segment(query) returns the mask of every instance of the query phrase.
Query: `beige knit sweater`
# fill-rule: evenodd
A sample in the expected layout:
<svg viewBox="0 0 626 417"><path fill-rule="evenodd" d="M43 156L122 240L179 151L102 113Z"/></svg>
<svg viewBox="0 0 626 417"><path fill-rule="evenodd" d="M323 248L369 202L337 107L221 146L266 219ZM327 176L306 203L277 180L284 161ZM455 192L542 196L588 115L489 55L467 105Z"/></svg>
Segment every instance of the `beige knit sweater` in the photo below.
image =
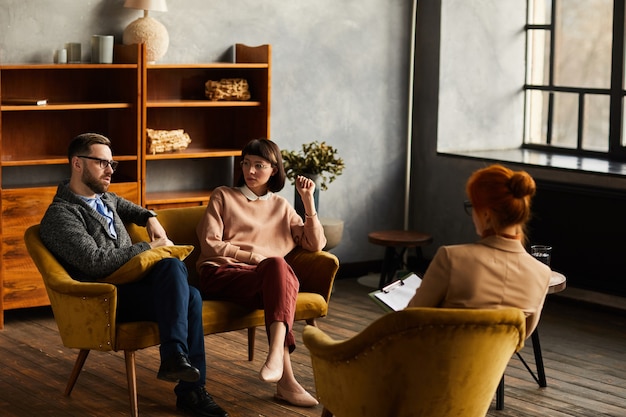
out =
<svg viewBox="0 0 626 417"><path fill-rule="evenodd" d="M202 250L197 265L198 271L205 265L220 265L228 263L237 263L256 264L267 257L283 257L298 245L310 251L320 251L326 244L323 228L317 217L307 218L304 222L285 198L273 193L266 199L249 200L238 188L228 187L219 187L213 191L205 215L196 228Z"/></svg>

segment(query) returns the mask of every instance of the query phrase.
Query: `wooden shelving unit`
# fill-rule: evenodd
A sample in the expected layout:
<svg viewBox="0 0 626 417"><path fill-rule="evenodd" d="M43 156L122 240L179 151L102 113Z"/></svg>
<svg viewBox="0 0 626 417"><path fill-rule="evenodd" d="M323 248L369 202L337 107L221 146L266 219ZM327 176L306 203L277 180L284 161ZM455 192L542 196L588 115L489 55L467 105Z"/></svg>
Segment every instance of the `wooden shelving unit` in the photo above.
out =
<svg viewBox="0 0 626 417"><path fill-rule="evenodd" d="M0 105L0 329L4 323L4 310L47 305L49 301L41 278L26 250L23 239L26 228L39 222L55 193L58 183L69 176L67 148L72 138L81 133L94 132L103 134L112 140L114 157L120 164L114 176L110 190L143 206L157 208L206 204L215 186L233 184L241 148L252 138L270 138L271 45L252 47L238 44L234 46L235 63L147 65L144 45L115 45L114 64L70 64L0 65ZM146 129L184 129L193 140L185 151L152 155L147 152ZM205 81L245 77L250 87L251 99L246 101L211 101L204 97ZM8 103L5 99L46 99L47 105L19 105Z"/></svg>
<svg viewBox="0 0 626 417"><path fill-rule="evenodd" d="M27 252L23 240L24 232L28 226L39 222L55 193L58 183L69 176L67 148L72 138L81 133L94 132L104 134L113 141L115 158L121 162L110 190L140 204L141 168L140 150L143 112L140 87L144 68L144 47L140 45L116 46L114 64L20 65L0 65L0 104L0 130L0 254L1 258L0 279L0 328L4 327L4 310L45 305L49 302L42 280ZM8 99L46 99L46 105L23 105L7 104Z"/></svg>
<svg viewBox="0 0 626 417"><path fill-rule="evenodd" d="M148 65L146 69L146 128L164 130L183 129L190 135L192 142L186 151L153 155L148 154L144 136L143 157L144 184L142 199L146 207L157 208L204 204L209 200L212 189L218 185L231 184L235 178L235 161L244 145L252 138L268 138L270 126L270 95L271 49L269 45L254 47L237 44L235 48L235 63L185 64ZM251 93L251 99L244 101L210 101L205 96L205 83L209 80L219 80L226 78L242 78L247 79Z"/></svg>

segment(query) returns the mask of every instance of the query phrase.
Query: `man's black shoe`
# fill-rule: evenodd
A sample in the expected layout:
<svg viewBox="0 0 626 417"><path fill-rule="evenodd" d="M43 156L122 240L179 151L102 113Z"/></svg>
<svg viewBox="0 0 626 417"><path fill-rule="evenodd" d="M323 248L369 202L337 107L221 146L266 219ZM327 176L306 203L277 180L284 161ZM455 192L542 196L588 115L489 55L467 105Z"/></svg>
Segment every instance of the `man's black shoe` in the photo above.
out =
<svg viewBox="0 0 626 417"><path fill-rule="evenodd" d="M171 382L177 382L180 380L188 382L195 382L200 378L200 374L199 370L191 365L186 355L182 352L178 352L162 362L156 378Z"/></svg>
<svg viewBox="0 0 626 417"><path fill-rule="evenodd" d="M192 391L185 392L177 396L176 407L178 409L194 416L203 417L228 417L228 413L215 403L212 397L203 386L192 389Z"/></svg>

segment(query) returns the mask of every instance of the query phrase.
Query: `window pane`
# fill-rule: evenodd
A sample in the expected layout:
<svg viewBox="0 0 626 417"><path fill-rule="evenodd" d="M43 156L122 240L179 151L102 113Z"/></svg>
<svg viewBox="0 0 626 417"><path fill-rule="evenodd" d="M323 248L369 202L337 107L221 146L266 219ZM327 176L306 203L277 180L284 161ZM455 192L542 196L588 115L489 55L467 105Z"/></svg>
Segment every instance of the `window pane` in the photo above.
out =
<svg viewBox="0 0 626 417"><path fill-rule="evenodd" d="M546 144L547 130L547 121L548 99L549 94L545 92L536 90L526 90L526 134L525 143L532 144Z"/></svg>
<svg viewBox="0 0 626 417"><path fill-rule="evenodd" d="M554 121L552 127L552 145L559 147L577 149L578 125L578 94L566 93L554 93Z"/></svg>
<svg viewBox="0 0 626 417"><path fill-rule="evenodd" d="M556 22L555 45L555 84L562 86L594 88L610 88L612 24L612 0L562 0L557 2L557 8L555 14Z"/></svg>
<svg viewBox="0 0 626 417"><path fill-rule="evenodd" d="M608 152L609 134L609 120L610 100L609 96L603 95L586 95L585 100L584 126L583 137L583 142L582 146L584 150Z"/></svg>
<svg viewBox="0 0 626 417"><path fill-rule="evenodd" d="M542 30L530 30L527 32L528 48L529 48L527 60L528 64L527 71L527 84L534 85L549 85L549 62L550 50L550 31Z"/></svg>
<svg viewBox="0 0 626 417"><path fill-rule="evenodd" d="M529 4L528 17L528 24L549 24L551 19L551 0L531 0L527 3Z"/></svg>

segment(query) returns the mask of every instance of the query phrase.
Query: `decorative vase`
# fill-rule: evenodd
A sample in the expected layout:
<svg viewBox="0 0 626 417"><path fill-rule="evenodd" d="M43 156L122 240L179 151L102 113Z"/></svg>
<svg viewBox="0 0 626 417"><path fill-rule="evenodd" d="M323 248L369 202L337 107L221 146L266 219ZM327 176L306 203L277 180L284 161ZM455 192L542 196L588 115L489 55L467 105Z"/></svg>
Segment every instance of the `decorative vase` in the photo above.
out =
<svg viewBox="0 0 626 417"><path fill-rule="evenodd" d="M169 35L165 26L161 23L149 16L145 16L137 19L129 24L123 33L123 45L146 43L146 60L151 65L164 56L168 49L169 45Z"/></svg>
<svg viewBox="0 0 626 417"><path fill-rule="evenodd" d="M323 227L325 236L327 240L327 243L323 249L325 251L329 251L335 247L340 243L342 238L344 225L344 221L339 219L325 218L319 218L320 221Z"/></svg>
<svg viewBox="0 0 626 417"><path fill-rule="evenodd" d="M320 177L318 174L310 174L304 173L299 175L301 175L311 179L315 182L314 199L314 205L317 214L318 212L319 203ZM299 194L295 186L294 187L294 194L295 192L294 201L294 207L296 211L301 217L305 221L305 212L303 203Z"/></svg>

